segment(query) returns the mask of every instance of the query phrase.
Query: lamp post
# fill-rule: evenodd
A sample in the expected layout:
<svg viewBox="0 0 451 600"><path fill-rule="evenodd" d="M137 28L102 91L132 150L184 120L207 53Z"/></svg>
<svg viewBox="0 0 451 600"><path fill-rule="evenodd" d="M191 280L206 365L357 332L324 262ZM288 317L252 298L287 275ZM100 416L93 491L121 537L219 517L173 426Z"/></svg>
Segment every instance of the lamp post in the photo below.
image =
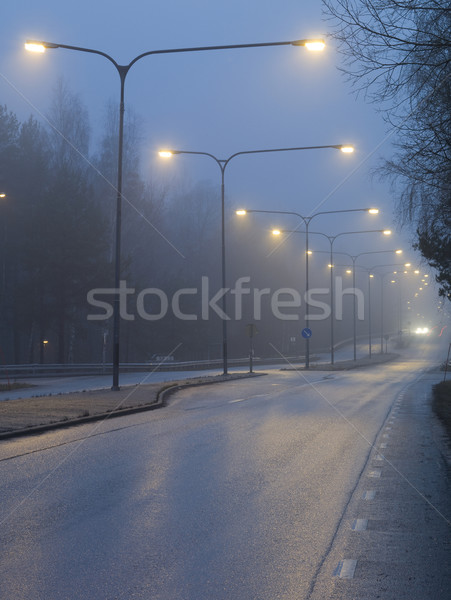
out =
<svg viewBox="0 0 451 600"><path fill-rule="evenodd" d="M295 215L304 222L305 227L305 231L295 230L274 230L273 233L277 235L283 232L290 233L305 233L306 237L305 263L306 271L306 282L305 301L308 302L309 284L309 226L311 221L316 217L320 215L331 214L355 212L367 212L370 214L378 214L379 210L376 208L359 208L355 209L346 209L330 211L321 211L308 216L302 215L296 212L288 211L283 211L259 210L255 209L245 210L244 209L236 211L238 215L244 215L247 213L257 213ZM310 340L308 336L306 339L306 347L305 368L308 369L310 365ZM305 324L307 327L307 310L305 313ZM332 286L331 289L331 311L333 310L332 305ZM333 353L332 355L332 365L333 363ZM332 340L333 338L333 330L332 332Z"/></svg>
<svg viewBox="0 0 451 600"><path fill-rule="evenodd" d="M369 233L382 233L385 235L390 235L391 231L386 229L382 230L368 230L356 231L342 232L332 236L327 235L321 232L310 232L314 235L320 235L328 239L330 246L330 262L329 266L330 270L330 283L331 315L331 329L330 333L331 341L330 347L331 359L331 364L334 364L334 329L335 307L334 296L333 273L334 264L333 257L333 245L337 238L346 235ZM356 312L355 299L355 294L353 295L354 323L354 360L356 360L356 329L355 316ZM281 232L288 233L304 233L297 230L281 230ZM363 210L375 214L377 209L353 209L356 210ZM354 279L354 290L355 288L355 277Z"/></svg>
<svg viewBox="0 0 451 600"><path fill-rule="evenodd" d="M228 371L227 328L226 295L226 246L225 223L225 171L231 160L238 156L257 154L307 150L328 149L336 149L346 153L352 153L354 149L352 146L340 144L338 145L329 145L279 148L250 150L237 152L222 160L209 152L177 150L168 149L159 151L160 158L170 158L174 155L184 154L206 156L214 160L220 169L221 175L221 234L222 286L223 293L222 298L222 308L223 314L222 319L223 371L226 375ZM289 214L297 214L295 213L286 213Z"/></svg>
<svg viewBox="0 0 451 600"><path fill-rule="evenodd" d="M408 274L408 271L404 270L403 269L402 273L396 272L398 271L393 272L393 275L400 275L395 279L391 280L391 283L398 283L399 294L398 299L398 336L401 343L403 332L403 284L401 274ZM405 264L401 267L411 267L410 263ZM419 290L423 290L423 287L420 287Z"/></svg>
<svg viewBox="0 0 451 600"><path fill-rule="evenodd" d="M113 377L112 390L119 391L119 367L120 313L119 296L118 292L120 285L121 231L122 173L123 153L123 137L125 105L124 101L126 76L134 64L145 57L154 55L223 50L280 46L302 46L311 51L322 51L325 47L324 40L300 39L302 40L229 45L168 49L147 51L137 56L126 65L121 65L107 53L99 50L88 48L44 41L28 40L25 45L27 51L42 53L49 49L64 49L99 55L105 58L115 67L120 79L120 100L119 123L118 151L116 217L115 238L115 295L113 309Z"/></svg>
<svg viewBox="0 0 451 600"><path fill-rule="evenodd" d="M372 337L371 314L371 281L374 277L374 274L368 271L367 273L368 275L368 328L369 342L368 340L369 348L369 357L371 360L372 354Z"/></svg>
<svg viewBox="0 0 451 600"><path fill-rule="evenodd" d="M372 356L372 333L371 310L371 280L375 277L371 269L364 267L359 265L360 268L364 270L367 274L368 278L368 353L370 360Z"/></svg>
<svg viewBox="0 0 451 600"><path fill-rule="evenodd" d="M371 360L372 354L372 332L371 309L371 281L374 277L374 274L372 273L372 269L367 268L359 265L359 268L363 269L367 273L368 277L368 347L369 357ZM354 272L356 267L354 264L353 270L347 270L348 273Z"/></svg>
<svg viewBox="0 0 451 600"><path fill-rule="evenodd" d="M346 235L362 234L371 233L381 233L384 235L391 235L391 230L385 229L379 230L369 230L361 231L343 232L329 238L331 249L331 272L333 268L332 253L332 248L333 244L338 237ZM354 292L353 297L353 358L355 362L357 358L356 343L356 296ZM364 252L352 257L354 266L353 271L353 288L355 291L355 262L359 256L366 254L372 254L372 252ZM332 346L331 354L333 355L333 348ZM378 254L378 251L374 252ZM333 330L333 324L332 326L332 332Z"/></svg>
<svg viewBox="0 0 451 600"><path fill-rule="evenodd" d="M49 343L47 339L43 339L41 342L40 347L40 364L44 364L45 362L46 349Z"/></svg>
<svg viewBox="0 0 451 600"><path fill-rule="evenodd" d="M3 218L3 238L2 243L3 247L2 258L2 287L1 292L3 296L5 294L6 280L6 262L7 240L7 233L6 220L7 219ZM0 195L0 199L6 199L6 193L1 192Z"/></svg>
<svg viewBox="0 0 451 600"><path fill-rule="evenodd" d="M389 250L373 251L363 252L356 255L352 255L344 252L339 252L339 254L350 257L352 261L353 265L352 269L353 281L353 289L355 290L356 286L355 279L356 262L359 257L366 255L376 254L391 253L402 254L402 250L400 248L395 250ZM354 360L356 360L356 316L355 297L354 293L353 300L353 334L354 356ZM371 332L370 330L369 343L369 354L371 358ZM383 233L386 234L385 230ZM370 305L369 310L370 312Z"/></svg>
<svg viewBox="0 0 451 600"><path fill-rule="evenodd" d="M393 277L393 275L397 274L397 270L396 272L391 270L381 274L379 274L381 278L381 294L380 305L381 309L380 314L380 324L381 330L380 337L381 351L381 355L383 352L384 326L384 297L383 290L384 278L389 275ZM388 264L376 265L372 267L372 270L375 271L375 269L386 267L405 267L405 264L399 263L392 263ZM393 282L396 280L392 280Z"/></svg>

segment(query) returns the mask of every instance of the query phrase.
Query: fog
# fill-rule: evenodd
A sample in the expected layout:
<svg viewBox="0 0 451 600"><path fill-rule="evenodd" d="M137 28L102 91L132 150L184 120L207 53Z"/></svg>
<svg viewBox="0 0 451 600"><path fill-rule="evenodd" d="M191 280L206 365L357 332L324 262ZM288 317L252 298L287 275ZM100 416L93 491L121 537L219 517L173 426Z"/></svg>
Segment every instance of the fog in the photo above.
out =
<svg viewBox="0 0 451 600"><path fill-rule="evenodd" d="M392 134L374 108L355 96L337 69L340 60L332 43L316 55L294 46L146 57L127 76L125 99L124 182L122 210L121 290L114 290L114 247L119 81L116 71L103 57L62 49L50 49L41 55L31 55L22 48L27 38L98 49L125 64L146 50L292 40L310 37L327 37L327 24L321 19L321 3L290 1L281 6L273 2L228 2L226 6L213 6L211 2L128 2L125 18L117 2L77 3L77 9L48 0L35 6L8 6L3 17L1 99L0 185L6 196L2 201L2 362L100 362L112 354L112 298L121 298L121 362L144 362L156 355L172 355L181 361L221 358L223 315L220 169L209 156L178 154L164 162L156 152L163 148L210 154L221 162L240 151L354 144L356 152L347 156L335 148L239 155L226 167L224 179L227 326L230 358L247 356L249 341L245 325L257 324L254 346L256 356L304 356L306 343L300 331L311 328L310 350L317 353L354 336L367 343L371 337L375 352L385 350L380 340L387 334L393 347L415 338L417 326L441 329L447 318L437 296L433 274L412 249L411 233L401 229L390 188L373 174L381 159L391 154ZM292 212L307 217L330 210L343 212L315 217L310 227L309 286L306 281L304 222ZM331 305L330 236L336 236L332 271L334 301ZM344 211L372 207L380 208L379 215ZM296 234L274 237L272 229L298 230ZM244 218L235 215L237 208L252 210ZM393 233L387 237L379 232L388 227Z"/></svg>

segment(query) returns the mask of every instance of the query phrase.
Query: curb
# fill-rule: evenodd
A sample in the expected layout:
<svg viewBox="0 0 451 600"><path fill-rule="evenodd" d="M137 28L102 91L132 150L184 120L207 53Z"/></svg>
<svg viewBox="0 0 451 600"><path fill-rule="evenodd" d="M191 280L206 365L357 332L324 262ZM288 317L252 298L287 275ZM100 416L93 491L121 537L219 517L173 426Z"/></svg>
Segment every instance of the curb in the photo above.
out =
<svg viewBox="0 0 451 600"><path fill-rule="evenodd" d="M312 371L342 371L351 370L359 368L373 367L385 364L399 358L401 354L391 353L386 355L387 358L375 360L372 362L359 362L359 360L371 361L372 359L367 358L354 360L340 361L333 364L328 363L312 365L307 369L303 366L295 367L286 367L279 369L282 371L303 371L307 372Z"/></svg>
<svg viewBox="0 0 451 600"><path fill-rule="evenodd" d="M227 379L181 383L163 387L157 392L155 401L151 403L142 405L135 407L129 407L104 413L71 419L10 431L0 433L0 441L17 437L21 437L31 435L35 435L49 431L71 427L109 419L154 410L164 407L168 398L174 393L180 390L191 387L195 387L217 383L222 383L266 375L266 373L248 373L244 374L230 375Z"/></svg>
<svg viewBox="0 0 451 600"><path fill-rule="evenodd" d="M161 401L161 406L165 405L167 399L173 394L180 390L190 387L197 387L214 383L224 383L228 381L235 381L240 379L244 379L263 376L267 373L247 373L234 376L235 375L227 376L229 379L225 379L216 381L202 381L190 383L182 384L177 384L161 389L157 394L157 402Z"/></svg>

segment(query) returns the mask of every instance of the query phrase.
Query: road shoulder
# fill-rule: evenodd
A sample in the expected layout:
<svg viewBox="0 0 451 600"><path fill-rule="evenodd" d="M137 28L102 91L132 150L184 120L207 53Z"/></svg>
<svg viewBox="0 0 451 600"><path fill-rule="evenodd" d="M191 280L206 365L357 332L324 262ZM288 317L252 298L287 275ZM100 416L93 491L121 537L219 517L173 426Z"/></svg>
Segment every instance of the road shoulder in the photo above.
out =
<svg viewBox="0 0 451 600"><path fill-rule="evenodd" d="M353 493L330 551L324 561L309 598L311 600L362 598L369 600L388 598L415 600L446 597L451 587L451 545L450 466L445 449L447 445L444 428L432 411L431 400L432 385L438 381L440 374L426 373L404 389L398 396L371 450L367 464Z"/></svg>

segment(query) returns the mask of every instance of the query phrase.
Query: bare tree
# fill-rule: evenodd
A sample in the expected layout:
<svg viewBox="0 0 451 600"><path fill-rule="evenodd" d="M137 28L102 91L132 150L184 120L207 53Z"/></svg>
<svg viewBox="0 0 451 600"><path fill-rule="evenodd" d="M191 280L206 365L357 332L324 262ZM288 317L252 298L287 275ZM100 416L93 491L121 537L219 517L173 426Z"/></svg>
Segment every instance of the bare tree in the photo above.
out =
<svg viewBox="0 0 451 600"><path fill-rule="evenodd" d="M344 65L342 69L354 86L356 91L377 104L389 124L396 130L395 155L385 162L380 173L391 178L396 196L398 217L401 224L408 223L416 229L418 240L415 245L438 272L437 279L441 285L440 293L451 298L451 279L449 265L451 258L450 204L451 94L451 6L439 0L323 0L329 18L334 24L334 35L344 56Z"/></svg>

